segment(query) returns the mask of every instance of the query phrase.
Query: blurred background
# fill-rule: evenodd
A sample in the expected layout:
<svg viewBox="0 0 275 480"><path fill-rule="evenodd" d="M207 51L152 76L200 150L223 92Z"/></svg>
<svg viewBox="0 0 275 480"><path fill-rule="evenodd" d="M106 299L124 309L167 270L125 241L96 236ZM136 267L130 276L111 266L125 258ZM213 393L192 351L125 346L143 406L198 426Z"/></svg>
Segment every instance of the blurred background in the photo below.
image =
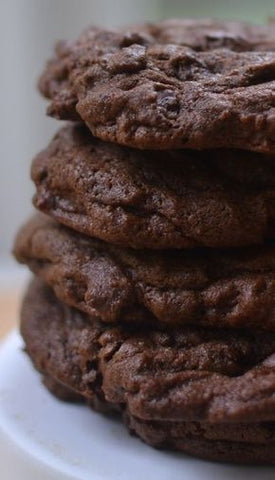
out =
<svg viewBox="0 0 275 480"><path fill-rule="evenodd" d="M33 190L29 177L29 168L32 157L40 150L45 147L58 126L57 122L45 116L46 103L39 96L36 90L36 81L47 59L51 54L55 40L75 38L83 28L92 23L104 26L116 26L128 22L149 21L172 17L210 17L248 20L257 23L264 23L268 17L275 17L275 0L188 0L24 0L2 0L0 4L1 70L0 80L1 102L0 130L1 134L0 187L0 313L6 322L0 320L0 333L10 316L15 316L18 302L18 295L27 274L24 269L17 266L10 255L14 235L19 226L31 212L31 199Z"/></svg>

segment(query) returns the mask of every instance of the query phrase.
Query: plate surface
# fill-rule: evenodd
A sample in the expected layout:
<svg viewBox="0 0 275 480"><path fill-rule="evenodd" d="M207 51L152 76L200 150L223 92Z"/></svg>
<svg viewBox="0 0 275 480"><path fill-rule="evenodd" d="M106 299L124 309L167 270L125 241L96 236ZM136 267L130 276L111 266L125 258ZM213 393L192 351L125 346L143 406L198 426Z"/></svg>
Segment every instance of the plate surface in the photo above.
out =
<svg viewBox="0 0 275 480"><path fill-rule="evenodd" d="M91 411L88 407L63 403L51 396L41 384L39 376L33 369L29 360L22 350L22 343L17 333L13 333L0 349L0 476L1 480L81 480L226 480L275 480L275 467L251 467L217 464L192 458L184 455L155 450L147 446L136 438L130 436L118 420L106 418Z"/></svg>

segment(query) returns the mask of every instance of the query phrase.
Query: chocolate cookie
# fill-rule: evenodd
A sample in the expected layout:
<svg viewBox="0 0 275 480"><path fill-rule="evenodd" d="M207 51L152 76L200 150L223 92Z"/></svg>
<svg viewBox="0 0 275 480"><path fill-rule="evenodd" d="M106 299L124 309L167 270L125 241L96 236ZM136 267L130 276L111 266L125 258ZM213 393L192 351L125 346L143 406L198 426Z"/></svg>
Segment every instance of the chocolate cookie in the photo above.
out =
<svg viewBox="0 0 275 480"><path fill-rule="evenodd" d="M228 461L236 463L266 464L275 462L275 422L211 424L206 422L175 422L142 420L129 414L123 407L119 406L114 410L110 404L95 395L89 405L95 410L108 415L118 411L121 415L130 432L137 435L148 444L157 448L176 449L195 456L217 461ZM51 378L47 378L45 384L53 395L60 399L67 401L74 401L73 392ZM76 397L75 401L84 401L84 397Z"/></svg>
<svg viewBox="0 0 275 480"><path fill-rule="evenodd" d="M58 382L52 377L48 375L44 375L42 379L43 383L52 394L59 399L66 402L83 403L84 401L84 397L74 390L73 390L59 382Z"/></svg>
<svg viewBox="0 0 275 480"><path fill-rule="evenodd" d="M227 147L275 153L275 43L274 26L259 27L240 23L187 21L180 20L175 23L167 22L127 27L123 30L103 30L93 27L85 31L75 43L59 43L55 57L48 64L39 84L41 93L52 101L47 112L58 119L83 120L89 127L94 135L102 139L138 148L165 149L186 148L201 149Z"/></svg>
<svg viewBox="0 0 275 480"><path fill-rule="evenodd" d="M275 236L275 158L251 152L223 150L200 152L192 151L142 152L102 142L94 138L85 127L77 126L63 128L55 137L47 149L40 153L33 162L32 174L37 190L34 201L36 207L76 230L119 245L136 248L185 248L197 246L222 247L247 245L262 242L264 238Z"/></svg>
<svg viewBox="0 0 275 480"><path fill-rule="evenodd" d="M68 307L56 299L51 291L37 279L31 286L24 300L21 319L21 330L28 353L38 370L89 399L97 395L109 403L126 408L130 415L143 420L158 421L199 421L217 423L275 421L275 335L249 332L237 332L218 329L189 328L175 329L169 332L131 326L109 328Z"/></svg>
<svg viewBox="0 0 275 480"><path fill-rule="evenodd" d="M98 240L86 237L61 226L45 216L39 215L29 221L20 231L15 242L14 252L18 261L26 264L49 285L53 288L57 296L66 303L106 322L159 323L168 325L183 324L198 324L217 327L254 328L275 331L275 243L242 249L220 250L166 251L160 252L122 249Z"/></svg>
<svg viewBox="0 0 275 480"><path fill-rule="evenodd" d="M160 448L170 448L182 451L197 457L214 461L231 462L243 464L275 464L275 422L224 424L214 424L195 422L179 422L147 421L138 419L132 416L126 415L124 420L130 430L137 435L144 441L150 445Z"/></svg>

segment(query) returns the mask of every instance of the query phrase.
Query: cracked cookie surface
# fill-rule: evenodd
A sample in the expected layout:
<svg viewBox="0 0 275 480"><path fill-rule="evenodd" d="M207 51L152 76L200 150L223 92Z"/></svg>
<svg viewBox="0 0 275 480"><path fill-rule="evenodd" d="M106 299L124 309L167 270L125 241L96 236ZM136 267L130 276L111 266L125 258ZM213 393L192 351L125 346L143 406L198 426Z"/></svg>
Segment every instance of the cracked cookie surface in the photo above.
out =
<svg viewBox="0 0 275 480"><path fill-rule="evenodd" d="M71 228L118 245L136 248L189 248L197 246L220 247L239 246L260 243L266 238L275 236L275 157L250 152L219 150L201 152L191 151L142 152L96 140L84 126L68 127L59 131L48 147L35 158L32 168L32 177L36 185L35 206Z"/></svg>
<svg viewBox="0 0 275 480"><path fill-rule="evenodd" d="M28 265L30 269L54 289L56 295L66 303L106 322L140 323L170 325L192 324L219 327L252 328L275 331L275 243L242 249L175 251L145 251L119 248L105 242L87 237L60 225L44 215L37 215L23 226L16 239L14 250L17 260Z"/></svg>
<svg viewBox="0 0 275 480"><path fill-rule="evenodd" d="M275 421L275 360L275 335L270 333L237 332L219 329L209 329L190 327L163 332L155 328L142 328L134 326L107 327L58 301L50 289L37 279L30 287L24 300L21 317L21 329L27 352L38 370L89 399L93 399L94 394L102 396L109 404L125 406L132 416L145 420L164 421L204 421L213 423L250 422Z"/></svg>
<svg viewBox="0 0 275 480"><path fill-rule="evenodd" d="M274 452L275 446L275 422L249 423L237 423L213 424L205 422L179 422L142 420L133 416L120 405L114 406L105 401L103 396L95 395L87 403L93 409L108 416L119 413L131 434L135 434L148 444L157 448L178 450L199 457L216 461L228 461L236 463L267 464L273 464L275 460ZM85 398L64 386L51 377L47 377L43 382L54 396L61 400L75 402L85 402Z"/></svg>
<svg viewBox="0 0 275 480"><path fill-rule="evenodd" d="M274 25L264 26L254 26L238 22L227 22L178 20L151 24L129 26L119 30L104 30L94 27L86 30L76 42L59 44L54 58L49 62L39 82L40 92L51 101L47 112L57 118L84 121L95 135L102 139L138 148L162 149L189 148L195 149L218 148L239 148L275 153L275 44Z"/></svg>

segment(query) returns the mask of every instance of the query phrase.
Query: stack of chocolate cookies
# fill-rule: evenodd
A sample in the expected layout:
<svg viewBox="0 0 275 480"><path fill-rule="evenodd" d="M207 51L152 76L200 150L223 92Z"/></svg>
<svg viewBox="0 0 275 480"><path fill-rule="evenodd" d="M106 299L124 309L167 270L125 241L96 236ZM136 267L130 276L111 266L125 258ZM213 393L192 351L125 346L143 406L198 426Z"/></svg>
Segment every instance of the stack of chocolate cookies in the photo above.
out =
<svg viewBox="0 0 275 480"><path fill-rule="evenodd" d="M275 55L274 25L260 27L230 22L180 20L135 26L113 31L90 28L74 43L60 43L40 80L40 92L51 101L47 113L57 118L72 121L58 132L48 147L34 159L31 174L37 188L33 203L42 212L28 222L19 232L14 249L17 260L26 264L36 275L23 301L21 328L27 351L47 386L58 397L69 400L84 400L97 410L119 412L129 429L151 445L176 449L205 458L224 461L263 463L275 463Z"/></svg>

